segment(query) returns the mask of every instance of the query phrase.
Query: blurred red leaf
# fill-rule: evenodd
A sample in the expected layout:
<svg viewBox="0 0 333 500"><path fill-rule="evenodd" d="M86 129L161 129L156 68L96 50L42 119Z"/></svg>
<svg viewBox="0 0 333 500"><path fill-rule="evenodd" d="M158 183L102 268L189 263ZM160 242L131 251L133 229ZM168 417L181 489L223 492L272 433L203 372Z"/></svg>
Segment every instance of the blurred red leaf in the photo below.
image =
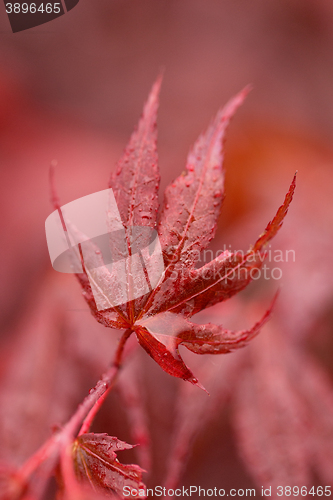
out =
<svg viewBox="0 0 333 500"><path fill-rule="evenodd" d="M194 365L205 386L209 388L210 397L208 399L205 394L196 390L191 384L181 384L176 401L174 426L171 438L171 447L168 457L166 478L164 484L167 489L177 487L186 467L194 441L198 434L210 427L211 423L234 393L239 376L242 376L243 354L240 350L236 355L227 357L219 362L213 362L209 356Z"/></svg>
<svg viewBox="0 0 333 500"><path fill-rule="evenodd" d="M289 348L272 330L268 335L263 336L253 349L249 350L250 365L244 370L235 393L235 413L233 419L241 455L258 486L272 487L273 497L278 498L277 486L308 486L310 478L311 455L308 444L308 416L303 402L290 380L286 364ZM301 370L297 375L297 380L304 375L304 366L298 366Z"/></svg>
<svg viewBox="0 0 333 500"><path fill-rule="evenodd" d="M285 368L292 390L296 392L303 405L303 411L307 424L307 433L306 437L307 449L307 457L310 465L312 465L318 475L325 484L332 484L333 478L333 423L332 419L333 411L333 392L332 383L329 377L318 363L316 359L306 353L300 348L296 349L292 344L288 349L284 344L283 349L285 364Z"/></svg>

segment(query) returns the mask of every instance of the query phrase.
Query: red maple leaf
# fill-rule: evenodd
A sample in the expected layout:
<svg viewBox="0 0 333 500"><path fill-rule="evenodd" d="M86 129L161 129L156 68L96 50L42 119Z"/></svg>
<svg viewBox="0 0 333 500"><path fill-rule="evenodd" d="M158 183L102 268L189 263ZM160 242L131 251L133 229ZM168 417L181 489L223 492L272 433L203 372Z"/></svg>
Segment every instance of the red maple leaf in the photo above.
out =
<svg viewBox="0 0 333 500"><path fill-rule="evenodd" d="M102 489L119 494L122 498L126 487L129 493L134 489L137 491L145 491L145 487L142 481L142 472L145 472L138 465L132 464L122 464L118 461L116 451L120 451L133 448L133 446L126 443L106 434L99 434L87 433L81 435L75 440L73 450L73 456L75 467L75 471L78 479L89 482L94 490L96 485Z"/></svg>
<svg viewBox="0 0 333 500"><path fill-rule="evenodd" d="M110 292L116 284L113 276L103 264L102 257L96 246L92 244L89 258L99 270L97 287L111 307L101 311L97 308L88 277L87 272L77 275L83 289L83 294L97 320L105 326L118 329L127 329L130 335L134 331L140 344L153 359L169 374L199 384L179 354L179 346L183 345L193 352L199 354L212 354L227 353L244 346L256 335L270 314L271 307L265 314L249 331L231 332L218 325L198 325L188 320L191 316L205 308L227 299L246 287L254 276L253 271L260 269L265 257L264 247L279 230L292 199L295 187L295 176L282 205L263 233L246 253L226 251L200 268L195 268L198 256L214 237L224 195L223 142L226 129L235 111L242 103L248 92L247 88L230 100L224 108L219 111L205 133L201 135L190 152L187 161L187 172L181 175L167 187L161 212L158 217L158 198L159 180L158 159L156 146L157 136L156 120L161 79L157 79L152 89L137 128L133 134L109 184L113 191L125 231L126 251L131 255L132 227L139 227L143 229L136 237L141 249L149 244L149 231L157 227L165 268L156 286L143 296L121 305L113 306ZM130 269L127 276L127 287L136 285Z"/></svg>

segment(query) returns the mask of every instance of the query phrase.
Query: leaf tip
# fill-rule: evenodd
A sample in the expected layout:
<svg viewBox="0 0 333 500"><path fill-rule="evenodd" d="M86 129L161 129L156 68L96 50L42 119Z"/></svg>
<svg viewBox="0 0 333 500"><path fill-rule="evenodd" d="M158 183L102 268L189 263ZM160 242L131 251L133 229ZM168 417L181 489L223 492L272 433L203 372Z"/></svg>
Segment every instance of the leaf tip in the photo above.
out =
<svg viewBox="0 0 333 500"><path fill-rule="evenodd" d="M224 113L229 119L233 116L236 111L243 103L247 96L253 88L251 84L249 84L246 86L232 98L230 99L224 109Z"/></svg>
<svg viewBox="0 0 333 500"><path fill-rule="evenodd" d="M146 103L144 109L144 115L147 113L151 112L152 108L156 107L156 112L158 106L159 100L159 96L162 83L163 79L163 75L164 71L161 71L153 84Z"/></svg>
<svg viewBox="0 0 333 500"><path fill-rule="evenodd" d="M206 389L198 380L198 379L193 376L191 376L193 377L186 379L194 385L198 387L203 390L203 391L207 393L208 396L210 396L209 392Z"/></svg>
<svg viewBox="0 0 333 500"><path fill-rule="evenodd" d="M221 108L217 114L215 120L215 127L219 127L221 135L219 140L223 139L224 133L230 122L237 110L243 103L249 93L252 89L252 85L248 85L229 100L226 105Z"/></svg>
<svg viewBox="0 0 333 500"><path fill-rule="evenodd" d="M248 84L241 90L239 94L240 94L244 97L242 98L246 98L249 93L254 89L254 87L252 83Z"/></svg>
<svg viewBox="0 0 333 500"><path fill-rule="evenodd" d="M294 190L296 186L296 182L298 171L299 170L296 170L291 184L294 188Z"/></svg>

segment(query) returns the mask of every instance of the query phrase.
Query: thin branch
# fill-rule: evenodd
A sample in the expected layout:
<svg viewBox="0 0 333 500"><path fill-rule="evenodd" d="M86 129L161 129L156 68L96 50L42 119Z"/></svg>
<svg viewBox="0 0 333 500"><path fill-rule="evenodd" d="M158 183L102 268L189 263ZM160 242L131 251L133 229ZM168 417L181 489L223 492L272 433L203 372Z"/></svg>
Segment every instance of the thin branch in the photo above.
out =
<svg viewBox="0 0 333 500"><path fill-rule="evenodd" d="M91 409L88 414L85 418L83 422L82 426L79 432L79 436L89 431L89 430L96 415L100 409L112 388L113 388L115 382L115 378L121 365L122 358L125 344L132 332L132 329L127 329L120 340L113 364L113 368L117 371L114 378L105 392L99 398Z"/></svg>
<svg viewBox="0 0 333 500"><path fill-rule="evenodd" d="M43 479L44 491L47 483L45 479L48 479L42 469L45 464L49 477L61 459L62 463L67 460L63 455L68 453L69 445L73 440L79 431L81 425L80 435L85 429L88 430L95 416L102 405L107 395L114 386L118 374L121 367L125 345L133 330L129 329L125 331L120 340L112 365L101 378L79 406L75 413L63 428L55 434L32 456L28 460L22 467L20 471L20 476L27 485L32 475L38 482L38 476ZM43 493L39 490L35 498L41 497ZM31 489L35 488L30 484Z"/></svg>

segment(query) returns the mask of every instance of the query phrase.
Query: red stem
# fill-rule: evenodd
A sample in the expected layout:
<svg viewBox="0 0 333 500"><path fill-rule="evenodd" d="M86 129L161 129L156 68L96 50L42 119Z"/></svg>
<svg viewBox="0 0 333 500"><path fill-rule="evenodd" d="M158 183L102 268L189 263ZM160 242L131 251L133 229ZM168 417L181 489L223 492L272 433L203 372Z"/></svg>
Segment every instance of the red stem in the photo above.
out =
<svg viewBox="0 0 333 500"><path fill-rule="evenodd" d="M116 352L113 364L101 378L79 406L75 413L63 428L49 439L21 468L20 473L22 480L27 483L30 477L40 468L42 464L46 465L48 470L53 471L63 454L68 453L68 447L81 427L80 434L88 430L95 416L102 405L107 395L115 384L116 378L120 369L125 345L133 330L128 329L124 333L121 338Z"/></svg>
<svg viewBox="0 0 333 500"><path fill-rule="evenodd" d="M94 405L90 410L88 414L85 418L82 425L78 435L81 435L88 432L96 415L103 404L109 393L113 387L115 382L115 376L113 380L109 385L107 389L97 400ZM127 329L120 340L118 348L114 359L113 368L118 371L121 365L121 361L125 344L132 332L132 329Z"/></svg>

